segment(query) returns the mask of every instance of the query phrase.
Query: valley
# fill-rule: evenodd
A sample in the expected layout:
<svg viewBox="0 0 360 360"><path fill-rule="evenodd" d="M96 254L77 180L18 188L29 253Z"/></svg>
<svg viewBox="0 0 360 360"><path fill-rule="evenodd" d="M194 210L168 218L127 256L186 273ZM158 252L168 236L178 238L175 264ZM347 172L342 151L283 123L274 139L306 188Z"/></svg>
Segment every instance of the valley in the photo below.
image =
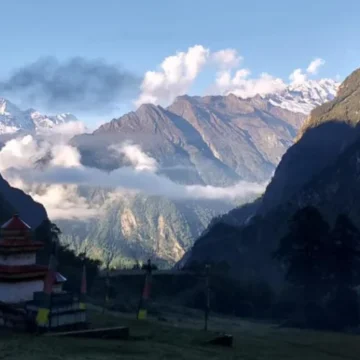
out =
<svg viewBox="0 0 360 360"><path fill-rule="evenodd" d="M333 100L314 109L300 130L294 145L285 153L263 195L259 200L231 212L213 223L209 229L198 240L186 258L187 265L193 261L202 262L210 259L215 262L224 260L228 261L234 272L248 275L252 271L252 277L265 279L271 283L283 282L282 274L271 256L278 245L280 240L289 230L291 218L298 210L311 206L316 207L331 227L339 214L346 214L355 224L359 223L360 216L355 202L358 197L358 179L359 121L358 108L360 71L356 70L346 78L340 87L337 95ZM227 233L221 240L219 234ZM262 266L254 266L260 262ZM223 248L226 240L227 247Z"/></svg>
<svg viewBox="0 0 360 360"><path fill-rule="evenodd" d="M180 96L167 108L144 104L137 110L103 125L91 133L58 135L56 142L50 140L52 131L65 126L81 129L74 115L44 116L34 110L22 111L6 100L2 100L1 120L4 126L11 126L3 130L4 146L2 150L4 162L7 154L5 150L12 139L14 146L22 146L22 150L37 167L45 172L61 165L70 171L75 167L89 169L88 181L94 179L94 185L71 184L64 178L65 183L48 184L37 181L30 182L21 173L24 165L8 160L15 169L3 167L8 179L14 186L18 186L45 205L51 219L55 221L62 230L61 241L77 253L85 251L93 257L107 262L111 253L111 267L127 266L135 260L143 261L151 257L163 267L172 266L181 259L214 218L256 198L261 194L282 156L292 142L304 122L309 109L332 98L338 84L330 81L310 82L300 88L290 87L278 94L242 99L233 95L198 97ZM109 185L100 185L99 175ZM40 171L38 177L45 177Z"/></svg>
<svg viewBox="0 0 360 360"><path fill-rule="evenodd" d="M360 358L360 79L358 35L360 2L270 1L255 2L187 0L177 3L166 1L70 1L54 2L44 1L1 1L0 121L0 359L55 360L137 359L352 360Z"/></svg>

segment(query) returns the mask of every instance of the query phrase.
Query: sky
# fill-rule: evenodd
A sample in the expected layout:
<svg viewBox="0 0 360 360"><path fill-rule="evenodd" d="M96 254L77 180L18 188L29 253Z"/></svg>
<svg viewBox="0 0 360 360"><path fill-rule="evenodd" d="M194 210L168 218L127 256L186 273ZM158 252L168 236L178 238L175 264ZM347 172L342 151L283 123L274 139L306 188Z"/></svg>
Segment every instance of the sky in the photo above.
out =
<svg viewBox="0 0 360 360"><path fill-rule="evenodd" d="M0 65L0 89L9 92L11 100L46 111L70 111L81 117L91 127L135 108L143 102L149 101L165 106L183 92L200 95L213 92L225 92L236 86L251 93L254 88L264 88L264 73L268 74L266 90L269 82L278 87L280 79L286 83L290 82L289 76L297 69L314 78L331 78L342 79L358 67L360 58L359 25L360 2L355 0L303 1L268 0L255 1L224 0L220 1L198 0L184 0L176 2L167 0L89 0L31 0L0 0L2 31ZM94 61L102 60L95 78L83 88L83 77L89 73L84 70L76 85L86 96L86 101L73 96L70 100L64 94L70 94L68 83L63 84L63 93L53 90L47 80L43 98L39 99L27 88L20 91L18 79L15 87L11 75L48 56L58 60L58 64L50 67L57 75L56 79L70 75L74 57L82 58L86 69L94 69ZM93 99L99 92L104 95L98 102ZM165 59L172 56L165 67L161 67ZM316 59L318 66L311 68L310 64ZM99 80L99 76L107 76L106 81ZM19 83L24 86L24 76ZM36 90L40 86L37 79Z"/></svg>

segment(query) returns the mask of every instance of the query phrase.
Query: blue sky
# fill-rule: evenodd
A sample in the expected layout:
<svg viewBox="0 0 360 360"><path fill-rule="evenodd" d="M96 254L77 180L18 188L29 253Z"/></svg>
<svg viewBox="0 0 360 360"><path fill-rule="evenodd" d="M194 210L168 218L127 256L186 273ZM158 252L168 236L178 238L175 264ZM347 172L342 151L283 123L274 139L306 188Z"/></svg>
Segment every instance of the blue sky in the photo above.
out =
<svg viewBox="0 0 360 360"><path fill-rule="evenodd" d="M275 0L271 1L209 0L184 0L180 1L158 0L101 0L60 0L0 0L2 38L1 36L0 80L10 74L14 68L19 68L43 56L51 55L63 60L76 56L92 59L101 57L110 63L118 64L140 76L149 70L156 70L160 63L167 57L197 44L209 49L213 52L229 48L236 49L243 58L242 66L251 70L252 77L264 72L286 80L294 69L307 67L311 60L318 57L326 61L318 76L323 77L345 76L358 67L360 57L359 26L360 1L316 1L312 0L294 1ZM191 93L200 93L215 79L213 72L205 69L191 87ZM127 103L120 105L119 113L126 110L131 106ZM89 118L93 122L95 118L88 113Z"/></svg>

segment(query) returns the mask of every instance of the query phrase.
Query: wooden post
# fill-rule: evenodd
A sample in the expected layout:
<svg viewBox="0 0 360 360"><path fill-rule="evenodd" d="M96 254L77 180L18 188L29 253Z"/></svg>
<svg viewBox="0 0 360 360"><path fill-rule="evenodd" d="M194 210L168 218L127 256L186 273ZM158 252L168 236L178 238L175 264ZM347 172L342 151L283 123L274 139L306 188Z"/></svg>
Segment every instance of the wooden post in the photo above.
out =
<svg viewBox="0 0 360 360"><path fill-rule="evenodd" d="M106 276L105 281L104 301L103 312L104 315L106 308L108 302L109 294L110 283L109 268L107 268Z"/></svg>
<svg viewBox="0 0 360 360"><path fill-rule="evenodd" d="M149 259L146 266L144 267L146 271L144 283L143 290L139 303L137 315L137 319L139 320L143 320L147 318L148 308L148 304L150 296L151 289L152 271L152 267L151 260Z"/></svg>
<svg viewBox="0 0 360 360"><path fill-rule="evenodd" d="M50 257L49 267L50 275L50 287L49 292L50 290L49 299L49 305L48 326L48 331L52 331L51 330L53 324L52 319L53 311L53 286L56 282L57 264L57 263L58 241L53 239L52 240L52 249Z"/></svg>
<svg viewBox="0 0 360 360"><path fill-rule="evenodd" d="M205 266L205 316L204 320L205 320L204 326L204 330L207 331L208 329L208 321L210 309L210 266L211 265L207 264Z"/></svg>

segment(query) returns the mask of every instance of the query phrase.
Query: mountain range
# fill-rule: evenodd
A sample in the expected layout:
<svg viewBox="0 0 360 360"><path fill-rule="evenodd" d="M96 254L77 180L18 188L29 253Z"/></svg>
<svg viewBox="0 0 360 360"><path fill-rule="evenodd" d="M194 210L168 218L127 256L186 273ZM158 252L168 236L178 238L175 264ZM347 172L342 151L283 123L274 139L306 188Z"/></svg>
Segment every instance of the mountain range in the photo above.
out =
<svg viewBox="0 0 360 360"><path fill-rule="evenodd" d="M336 93L338 84L330 79L291 85L281 92L245 99L233 95L200 97L180 96L168 108L147 104L143 105L138 109L101 126L92 133L74 136L69 144L80 153L82 166L110 172L123 168L145 166L141 161L146 160L146 169L162 179L167 179L188 189L193 186L200 186L203 191L212 191L212 197L183 198L176 193L166 196L95 186L63 185L63 191L73 198L81 198L88 208L95 210L96 218L78 219L75 212L68 218L54 219L63 231L63 241L80 251L85 246L96 257L105 258L111 251L113 263L117 260L152 257L166 264L174 263L183 257L213 218L257 197L257 193L244 191L238 197L234 192L239 182L264 183L270 179L283 155L293 142L311 109L332 99ZM22 111L7 101L3 100L0 115L3 132L28 131L38 130L76 119L73 115L55 116L44 116L33 110ZM28 190L33 195L43 192L45 184ZM217 194L223 188L234 196L223 198ZM272 200L267 191L261 201L272 204ZM232 213L244 212L244 208L236 208ZM201 237L194 249L202 244ZM281 177L276 170L275 178Z"/></svg>
<svg viewBox="0 0 360 360"><path fill-rule="evenodd" d="M334 99L314 109L302 126L294 143L287 151L280 162L271 181L262 197L256 201L239 208L224 216L213 221L211 225L197 241L191 251L187 253L180 265L189 265L195 262L214 261L227 261L235 276L254 277L274 281L279 280L280 274L271 257L272 253L276 248L280 239L286 234L291 216L299 209L308 205L317 207L329 223L333 224L337 214L346 213L358 227L360 223L360 214L357 204L359 198L360 150L359 124L360 120L359 102L360 98L360 68L346 78L339 88L337 95Z"/></svg>
<svg viewBox="0 0 360 360"><path fill-rule="evenodd" d="M67 113L49 116L41 114L41 113L31 108L26 110L22 110L11 102L5 99L0 97L0 134L11 134L20 131L33 131L52 128L57 125L63 124L70 121L76 121L78 120L73 114Z"/></svg>

